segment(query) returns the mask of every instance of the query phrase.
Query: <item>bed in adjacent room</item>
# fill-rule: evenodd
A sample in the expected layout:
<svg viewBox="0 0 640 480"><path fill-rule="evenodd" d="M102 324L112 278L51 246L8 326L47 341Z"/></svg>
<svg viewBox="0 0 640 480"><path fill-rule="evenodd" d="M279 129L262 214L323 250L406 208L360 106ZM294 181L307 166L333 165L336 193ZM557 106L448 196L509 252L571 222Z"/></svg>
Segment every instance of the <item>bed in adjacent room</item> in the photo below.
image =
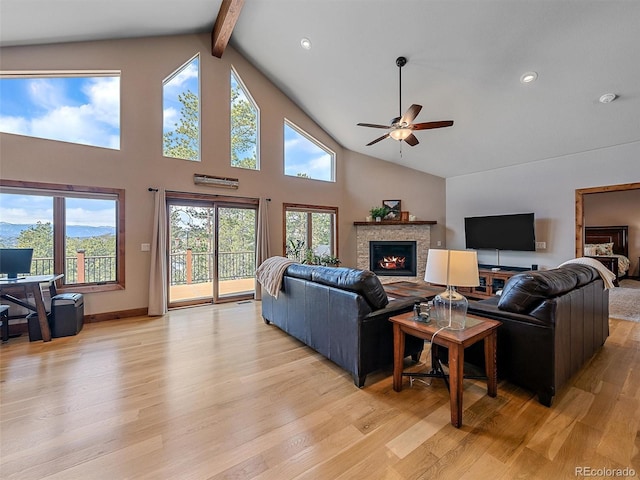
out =
<svg viewBox="0 0 640 480"><path fill-rule="evenodd" d="M602 263L615 274L618 280L627 276L629 269L630 262L628 256L628 226L586 226L585 231L584 256L594 258Z"/></svg>

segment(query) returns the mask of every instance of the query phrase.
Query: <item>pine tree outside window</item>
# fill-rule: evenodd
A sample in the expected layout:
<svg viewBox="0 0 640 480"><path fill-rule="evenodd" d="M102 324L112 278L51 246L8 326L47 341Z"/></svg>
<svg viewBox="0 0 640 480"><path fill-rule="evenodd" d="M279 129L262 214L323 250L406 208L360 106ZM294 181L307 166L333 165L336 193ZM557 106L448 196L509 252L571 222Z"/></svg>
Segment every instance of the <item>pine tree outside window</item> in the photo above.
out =
<svg viewBox="0 0 640 480"><path fill-rule="evenodd" d="M163 81L163 156L196 161L200 161L200 83L199 54L197 54Z"/></svg>
<svg viewBox="0 0 640 480"><path fill-rule="evenodd" d="M259 170L259 109L237 72L232 68L230 74L230 110L231 166L249 169Z"/></svg>

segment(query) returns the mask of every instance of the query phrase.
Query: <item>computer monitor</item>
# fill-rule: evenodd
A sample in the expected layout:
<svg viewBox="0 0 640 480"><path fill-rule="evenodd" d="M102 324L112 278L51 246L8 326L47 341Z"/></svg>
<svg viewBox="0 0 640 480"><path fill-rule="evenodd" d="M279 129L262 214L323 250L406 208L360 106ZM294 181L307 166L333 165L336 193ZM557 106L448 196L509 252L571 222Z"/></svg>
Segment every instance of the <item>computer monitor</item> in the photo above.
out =
<svg viewBox="0 0 640 480"><path fill-rule="evenodd" d="M29 274L31 271L31 267L33 252L33 248L2 248L0 251L0 274L6 274L8 280L17 280L19 274Z"/></svg>

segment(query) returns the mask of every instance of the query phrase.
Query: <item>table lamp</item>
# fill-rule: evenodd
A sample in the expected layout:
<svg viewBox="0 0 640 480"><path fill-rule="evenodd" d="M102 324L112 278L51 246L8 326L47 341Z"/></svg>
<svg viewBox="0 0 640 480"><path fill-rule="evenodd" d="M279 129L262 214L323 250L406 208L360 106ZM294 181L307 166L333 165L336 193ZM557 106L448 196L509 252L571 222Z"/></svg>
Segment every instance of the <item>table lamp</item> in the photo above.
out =
<svg viewBox="0 0 640 480"><path fill-rule="evenodd" d="M479 276L476 252L468 250L462 251L455 250L429 249L425 274L425 281L436 284L446 285L446 290L435 297L433 301L434 315L438 326L453 330L463 330L465 326L468 303L467 299L456 291L454 287L470 287L479 285Z"/></svg>

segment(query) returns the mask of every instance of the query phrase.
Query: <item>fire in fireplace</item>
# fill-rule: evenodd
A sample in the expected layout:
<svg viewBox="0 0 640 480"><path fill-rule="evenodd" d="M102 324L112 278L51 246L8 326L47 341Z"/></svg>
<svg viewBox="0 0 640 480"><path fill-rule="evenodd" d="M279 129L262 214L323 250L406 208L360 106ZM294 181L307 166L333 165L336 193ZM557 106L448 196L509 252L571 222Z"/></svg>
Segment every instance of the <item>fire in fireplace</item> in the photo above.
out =
<svg viewBox="0 0 640 480"><path fill-rule="evenodd" d="M370 241L369 246L369 259L370 265L369 269L380 276L416 276L416 241Z"/></svg>

